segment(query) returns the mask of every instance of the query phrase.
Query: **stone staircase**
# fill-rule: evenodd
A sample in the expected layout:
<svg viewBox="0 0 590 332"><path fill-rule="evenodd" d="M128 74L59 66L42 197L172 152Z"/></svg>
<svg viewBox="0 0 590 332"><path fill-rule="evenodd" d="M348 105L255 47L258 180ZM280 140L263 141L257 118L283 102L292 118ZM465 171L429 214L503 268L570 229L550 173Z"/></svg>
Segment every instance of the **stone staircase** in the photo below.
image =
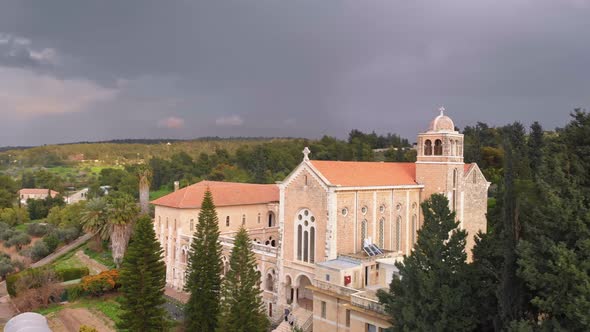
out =
<svg viewBox="0 0 590 332"><path fill-rule="evenodd" d="M295 325L300 328L301 328L303 332L311 332L312 330L313 316L313 312L300 307L296 309L295 309L293 313L295 317Z"/></svg>
<svg viewBox="0 0 590 332"><path fill-rule="evenodd" d="M292 332L292 328L287 321L283 321L277 328L272 331L273 332Z"/></svg>
<svg viewBox="0 0 590 332"><path fill-rule="evenodd" d="M294 318L294 326L300 328L302 332L311 332L312 330L313 316L313 312L300 307L299 307L293 311ZM288 322L283 320L272 332L292 332L293 329Z"/></svg>

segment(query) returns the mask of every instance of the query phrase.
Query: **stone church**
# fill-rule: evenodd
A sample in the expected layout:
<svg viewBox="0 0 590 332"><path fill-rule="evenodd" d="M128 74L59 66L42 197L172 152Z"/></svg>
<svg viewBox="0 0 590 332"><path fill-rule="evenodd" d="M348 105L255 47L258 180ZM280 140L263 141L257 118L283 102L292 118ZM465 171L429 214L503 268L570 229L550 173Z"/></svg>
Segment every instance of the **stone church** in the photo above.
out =
<svg viewBox="0 0 590 332"><path fill-rule="evenodd" d="M224 270L226 274L234 235L242 225L247 229L252 240L262 278L263 297L270 320L280 325L286 308L294 314L296 324L305 331L381 331L389 326L388 318L376 297L376 290L387 287L397 271L394 263L410 253L422 223L420 204L434 193L443 193L449 200L450 208L455 211L461 227L468 232L467 251L469 255L474 244L473 235L486 229L487 195L489 184L476 164L465 164L463 160L463 135L456 131L453 121L441 112L419 136L417 142L417 161L413 163L331 161L313 160L313 151L303 150L303 161L280 183L269 185L203 181L181 189L152 202L155 206L154 227L165 252L168 286L182 290L190 244L197 220L201 201L207 187L211 190L217 209L224 253ZM287 330L284 321L276 330Z"/></svg>

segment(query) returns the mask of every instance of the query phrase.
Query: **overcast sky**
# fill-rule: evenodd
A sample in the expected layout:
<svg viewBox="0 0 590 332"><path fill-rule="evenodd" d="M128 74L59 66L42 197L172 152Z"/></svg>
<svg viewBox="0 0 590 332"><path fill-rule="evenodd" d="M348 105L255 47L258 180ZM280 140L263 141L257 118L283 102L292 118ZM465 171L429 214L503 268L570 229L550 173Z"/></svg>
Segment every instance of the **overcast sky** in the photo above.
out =
<svg viewBox="0 0 590 332"><path fill-rule="evenodd" d="M124 1L0 0L0 146L130 138L189 138L205 136L275 136L320 137L325 134L343 137L353 128L381 133L396 132L414 141L416 133L425 129L442 105L460 128L480 121L496 124L539 121L548 129L564 125L574 107L590 108L590 0L447 0L443 1L397 0L244 0Z"/></svg>

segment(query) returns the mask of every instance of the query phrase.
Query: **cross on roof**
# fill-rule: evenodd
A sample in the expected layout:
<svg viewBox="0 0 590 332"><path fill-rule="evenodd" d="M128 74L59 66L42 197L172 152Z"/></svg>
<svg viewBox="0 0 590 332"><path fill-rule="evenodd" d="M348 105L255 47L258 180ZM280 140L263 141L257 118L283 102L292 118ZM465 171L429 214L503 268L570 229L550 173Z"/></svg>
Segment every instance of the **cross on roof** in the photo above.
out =
<svg viewBox="0 0 590 332"><path fill-rule="evenodd" d="M303 151L302 151L304 155L304 161L309 161L309 155L311 152L308 147L305 147Z"/></svg>
<svg viewBox="0 0 590 332"><path fill-rule="evenodd" d="M442 116L444 115L445 108L441 106L439 109L441 117Z"/></svg>

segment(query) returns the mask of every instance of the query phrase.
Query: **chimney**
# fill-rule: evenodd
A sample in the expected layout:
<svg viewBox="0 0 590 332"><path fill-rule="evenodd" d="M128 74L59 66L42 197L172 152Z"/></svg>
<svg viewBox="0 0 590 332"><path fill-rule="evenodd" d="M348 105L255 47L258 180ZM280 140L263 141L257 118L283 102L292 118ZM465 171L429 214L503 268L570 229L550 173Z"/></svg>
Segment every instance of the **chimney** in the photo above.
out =
<svg viewBox="0 0 590 332"><path fill-rule="evenodd" d="M175 192L179 190L179 181L175 181L174 184L174 190Z"/></svg>

